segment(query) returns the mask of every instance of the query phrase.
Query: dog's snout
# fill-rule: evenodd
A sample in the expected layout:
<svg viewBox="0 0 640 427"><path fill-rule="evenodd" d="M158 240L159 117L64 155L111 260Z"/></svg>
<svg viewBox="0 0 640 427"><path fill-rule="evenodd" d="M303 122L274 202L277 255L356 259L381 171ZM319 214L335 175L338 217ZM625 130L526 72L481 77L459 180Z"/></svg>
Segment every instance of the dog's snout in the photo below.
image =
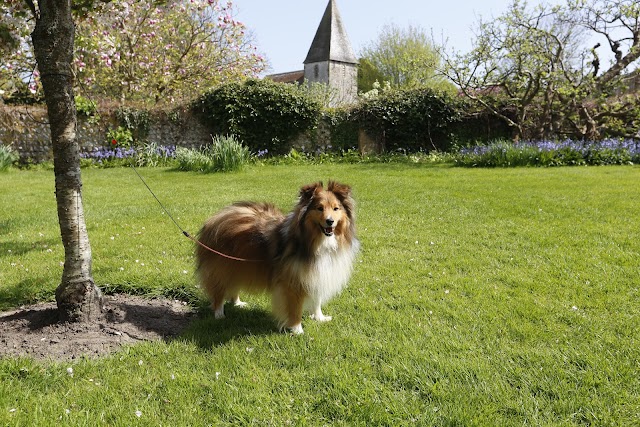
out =
<svg viewBox="0 0 640 427"><path fill-rule="evenodd" d="M332 226L334 223L335 222L333 218L330 217L326 219L326 223L328 226Z"/></svg>

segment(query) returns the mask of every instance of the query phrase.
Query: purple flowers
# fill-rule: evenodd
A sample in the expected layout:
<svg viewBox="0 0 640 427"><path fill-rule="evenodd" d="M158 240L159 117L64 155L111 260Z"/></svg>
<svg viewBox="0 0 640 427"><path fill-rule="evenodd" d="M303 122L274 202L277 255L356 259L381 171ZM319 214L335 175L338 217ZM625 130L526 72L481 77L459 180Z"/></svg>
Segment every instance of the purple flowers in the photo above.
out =
<svg viewBox="0 0 640 427"><path fill-rule="evenodd" d="M176 146L172 145L168 146L159 146L155 147L155 151L158 156L165 158L174 158L176 154Z"/></svg>
<svg viewBox="0 0 640 427"><path fill-rule="evenodd" d="M601 141L575 141L571 140L557 141L525 141L514 143L507 141L499 141L486 145L481 145L460 149L455 160L456 164L463 166L503 167L514 166L558 166L579 165L640 164L640 141L629 139L606 139Z"/></svg>
<svg viewBox="0 0 640 427"><path fill-rule="evenodd" d="M101 164L122 159L133 159L137 160L141 158L157 158L163 160L173 159L175 156L176 147L172 145L168 146L161 146L154 144L150 144L139 148L106 147L96 148L91 151L81 152L80 159L89 159Z"/></svg>
<svg viewBox="0 0 640 427"><path fill-rule="evenodd" d="M117 159L129 158L134 156L136 154L135 149L131 148L127 149L118 147L114 148L97 148L90 152L84 152L80 154L80 158L87 159L91 159L100 162Z"/></svg>

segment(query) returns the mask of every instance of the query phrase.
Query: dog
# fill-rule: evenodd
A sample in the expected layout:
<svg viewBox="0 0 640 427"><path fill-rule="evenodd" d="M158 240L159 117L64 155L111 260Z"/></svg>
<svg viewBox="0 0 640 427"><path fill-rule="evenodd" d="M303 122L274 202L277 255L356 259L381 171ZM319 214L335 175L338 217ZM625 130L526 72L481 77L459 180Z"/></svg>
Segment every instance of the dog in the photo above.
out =
<svg viewBox="0 0 640 427"><path fill-rule="evenodd" d="M298 201L293 211L286 216L271 203L239 202L225 208L206 221L199 233L199 244L196 248L197 270L201 285L208 297L216 319L224 318L224 302L230 301L237 306L245 306L238 296L240 292L270 292L272 297L272 310L281 330L288 330L295 334L303 334L302 317L304 309L309 310L313 319L322 322L331 320L331 316L323 315L321 306L341 291L349 280L360 245L355 228L355 205L350 186L330 180L325 190L321 181L300 188Z"/></svg>

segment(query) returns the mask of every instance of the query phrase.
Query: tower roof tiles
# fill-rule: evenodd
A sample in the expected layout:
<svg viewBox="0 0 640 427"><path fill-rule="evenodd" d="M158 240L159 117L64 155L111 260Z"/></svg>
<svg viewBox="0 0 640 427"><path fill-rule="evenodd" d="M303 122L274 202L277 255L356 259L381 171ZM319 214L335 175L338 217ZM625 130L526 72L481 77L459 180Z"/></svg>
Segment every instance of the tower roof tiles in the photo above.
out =
<svg viewBox="0 0 640 427"><path fill-rule="evenodd" d="M335 0L330 0L325 11L307 55L304 64L317 62L330 61L336 61L348 63L357 64L358 61L353 51L340 15L336 5Z"/></svg>

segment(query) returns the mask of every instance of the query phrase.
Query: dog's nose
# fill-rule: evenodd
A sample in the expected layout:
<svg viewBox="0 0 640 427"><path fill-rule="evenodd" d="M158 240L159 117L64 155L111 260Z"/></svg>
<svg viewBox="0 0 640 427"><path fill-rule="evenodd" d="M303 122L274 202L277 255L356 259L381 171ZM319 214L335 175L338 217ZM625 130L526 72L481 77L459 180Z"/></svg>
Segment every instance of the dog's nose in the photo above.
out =
<svg viewBox="0 0 640 427"><path fill-rule="evenodd" d="M331 218L327 218L326 220L326 224L329 226L332 226L335 221Z"/></svg>

